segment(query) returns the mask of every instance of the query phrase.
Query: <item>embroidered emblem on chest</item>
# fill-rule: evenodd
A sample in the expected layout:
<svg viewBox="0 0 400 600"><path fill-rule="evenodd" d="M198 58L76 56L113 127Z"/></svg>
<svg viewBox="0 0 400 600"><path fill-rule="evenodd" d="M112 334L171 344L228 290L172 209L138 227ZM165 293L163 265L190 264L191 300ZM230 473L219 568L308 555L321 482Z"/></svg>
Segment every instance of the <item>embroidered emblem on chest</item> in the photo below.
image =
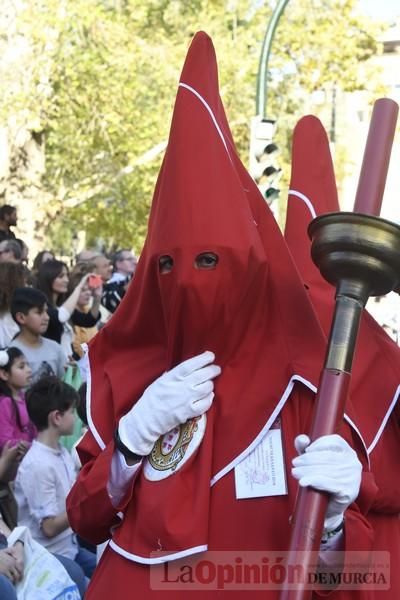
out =
<svg viewBox="0 0 400 600"><path fill-rule="evenodd" d="M150 454L146 459L144 465L144 474L147 479L154 481L166 478L174 473L185 464L199 446L204 435L206 424L206 415L201 415L203 416L192 419L168 432L157 440Z"/></svg>

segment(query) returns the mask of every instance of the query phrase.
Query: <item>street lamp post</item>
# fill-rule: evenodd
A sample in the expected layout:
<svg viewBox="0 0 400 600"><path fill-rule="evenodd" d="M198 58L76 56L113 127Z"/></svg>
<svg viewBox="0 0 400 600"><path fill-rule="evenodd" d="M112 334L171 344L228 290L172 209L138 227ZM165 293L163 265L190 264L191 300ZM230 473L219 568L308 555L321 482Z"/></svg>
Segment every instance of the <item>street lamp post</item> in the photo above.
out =
<svg viewBox="0 0 400 600"><path fill-rule="evenodd" d="M279 0L274 10L270 19L264 39L260 59L257 80L256 111L256 115L261 117L262 119L266 118L267 92L268 63L274 34L280 18L289 0Z"/></svg>

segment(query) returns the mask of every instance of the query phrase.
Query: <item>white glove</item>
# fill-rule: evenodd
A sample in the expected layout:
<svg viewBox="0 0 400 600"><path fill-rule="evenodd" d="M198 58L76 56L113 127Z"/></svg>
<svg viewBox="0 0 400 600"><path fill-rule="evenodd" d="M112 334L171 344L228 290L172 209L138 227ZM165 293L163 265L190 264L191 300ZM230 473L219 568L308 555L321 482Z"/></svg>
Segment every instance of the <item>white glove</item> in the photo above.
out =
<svg viewBox="0 0 400 600"><path fill-rule="evenodd" d="M303 487L310 486L321 491L331 493L324 524L324 529L330 531L336 529L342 522L345 510L357 497L360 489L362 466L357 457L356 453L342 437L336 434L323 436L311 443L307 435L302 434L295 438L295 448L300 455L293 459L292 475L299 480L299 485Z"/></svg>
<svg viewBox="0 0 400 600"><path fill-rule="evenodd" d="M219 366L212 364L215 358L212 352L207 351L183 362L157 379L146 389L141 397L129 412L120 419L118 429L120 440L133 452L141 456L147 456L158 438L189 419L202 415L210 408L214 397L214 385L212 380L220 374L221 370Z"/></svg>

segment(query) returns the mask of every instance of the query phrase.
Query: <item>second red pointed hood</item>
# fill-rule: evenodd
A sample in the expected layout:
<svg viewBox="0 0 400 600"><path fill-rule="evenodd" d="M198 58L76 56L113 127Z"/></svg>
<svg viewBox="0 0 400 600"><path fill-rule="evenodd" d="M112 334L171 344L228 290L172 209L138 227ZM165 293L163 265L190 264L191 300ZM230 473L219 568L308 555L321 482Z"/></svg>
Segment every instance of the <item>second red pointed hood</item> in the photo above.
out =
<svg viewBox="0 0 400 600"><path fill-rule="evenodd" d="M311 258L311 243L307 233L308 225L315 216L340 211L333 165L326 133L320 121L315 117L310 115L302 118L295 127L292 145L292 170L288 200L285 237L310 296L315 310L327 337L329 335L334 309L335 288L324 280ZM400 349L368 312L364 310L360 326L352 372L351 399L355 413L356 424L362 435L366 446L371 452L379 441L386 422L395 406L400 378Z"/></svg>

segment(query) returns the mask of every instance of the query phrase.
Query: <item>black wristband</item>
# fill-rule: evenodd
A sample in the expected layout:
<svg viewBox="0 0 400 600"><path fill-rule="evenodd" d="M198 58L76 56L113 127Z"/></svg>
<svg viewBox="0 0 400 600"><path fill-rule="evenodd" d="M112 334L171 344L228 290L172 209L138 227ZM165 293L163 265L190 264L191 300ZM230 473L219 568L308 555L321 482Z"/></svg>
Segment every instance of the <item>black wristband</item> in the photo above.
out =
<svg viewBox="0 0 400 600"><path fill-rule="evenodd" d="M326 544L330 539L339 533L344 529L344 524L345 522L344 517L342 521L335 529L326 531L323 533L321 541L322 544Z"/></svg>
<svg viewBox="0 0 400 600"><path fill-rule="evenodd" d="M120 438L118 429L118 425L114 432L114 440L116 448L122 453L125 458L132 460L136 462L140 462L143 458L143 456L141 456L133 452L124 444Z"/></svg>

